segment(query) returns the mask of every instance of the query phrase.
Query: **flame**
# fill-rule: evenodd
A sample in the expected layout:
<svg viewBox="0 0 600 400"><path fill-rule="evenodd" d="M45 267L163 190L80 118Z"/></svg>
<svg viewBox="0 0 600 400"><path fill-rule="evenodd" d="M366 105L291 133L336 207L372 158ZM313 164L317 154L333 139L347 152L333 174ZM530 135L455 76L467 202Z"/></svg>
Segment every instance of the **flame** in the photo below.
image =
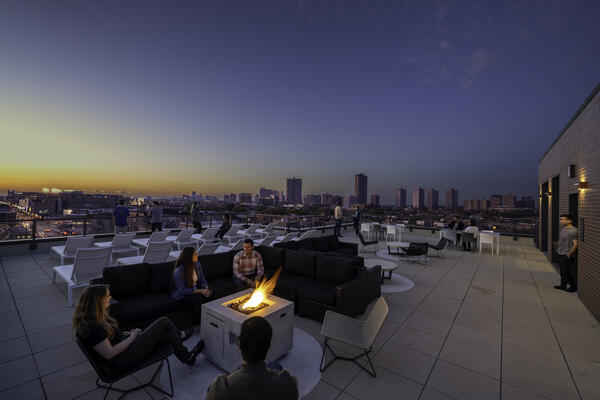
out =
<svg viewBox="0 0 600 400"><path fill-rule="evenodd" d="M242 309L255 308L259 306L269 294L273 291L275 287L282 268L280 267L271 279L267 280L264 276L262 280L255 289L252 294L249 300L242 305Z"/></svg>

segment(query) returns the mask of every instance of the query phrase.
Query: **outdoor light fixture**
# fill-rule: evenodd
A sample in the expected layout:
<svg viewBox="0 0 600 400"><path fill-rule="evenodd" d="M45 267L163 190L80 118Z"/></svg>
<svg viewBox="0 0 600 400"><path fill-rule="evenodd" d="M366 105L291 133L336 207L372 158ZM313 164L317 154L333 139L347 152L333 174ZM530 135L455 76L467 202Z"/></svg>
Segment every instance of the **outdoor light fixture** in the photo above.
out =
<svg viewBox="0 0 600 400"><path fill-rule="evenodd" d="M580 181L577 186L578 186L578 190L583 190L588 189L588 182L584 181Z"/></svg>
<svg viewBox="0 0 600 400"><path fill-rule="evenodd" d="M552 192L550 191L549 191L545 193L548 197L551 197L552 196Z"/></svg>

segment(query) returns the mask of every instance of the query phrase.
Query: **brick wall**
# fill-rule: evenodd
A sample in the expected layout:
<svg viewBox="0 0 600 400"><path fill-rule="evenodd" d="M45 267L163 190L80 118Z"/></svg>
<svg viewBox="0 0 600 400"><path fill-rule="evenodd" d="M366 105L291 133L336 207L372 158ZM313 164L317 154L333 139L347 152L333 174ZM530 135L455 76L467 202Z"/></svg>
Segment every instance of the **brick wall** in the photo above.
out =
<svg viewBox="0 0 600 400"><path fill-rule="evenodd" d="M579 298L599 321L600 319L600 86L599 84L579 113L539 163L538 168L538 182L541 188L542 183L549 182L551 192L555 192L555 188L551 187L552 179L556 175L560 175L559 194L559 213L569 213L569 194L578 192L577 184L581 181L587 181L590 189L579 191L578 213L579 222L578 278ZM550 247L552 238L552 217L551 202L549 202L548 223L548 242ZM568 167L571 163L576 165L576 174L574 178L568 178ZM584 220L584 233L582 228L581 220ZM581 237L584 234L583 242Z"/></svg>

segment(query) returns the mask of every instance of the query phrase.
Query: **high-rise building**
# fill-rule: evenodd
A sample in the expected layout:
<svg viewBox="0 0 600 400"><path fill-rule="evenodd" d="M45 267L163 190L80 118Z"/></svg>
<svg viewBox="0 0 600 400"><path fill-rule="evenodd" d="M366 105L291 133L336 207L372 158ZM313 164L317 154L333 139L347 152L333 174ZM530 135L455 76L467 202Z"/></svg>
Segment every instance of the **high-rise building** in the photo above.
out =
<svg viewBox="0 0 600 400"><path fill-rule="evenodd" d="M437 190L433 189L428 189L426 193L427 194L426 199L426 204L428 209L431 210L436 209L438 208L439 200L439 193Z"/></svg>
<svg viewBox="0 0 600 400"><path fill-rule="evenodd" d="M446 208L451 209L455 209L458 205L458 191L453 188L448 188L446 191L445 200L445 204Z"/></svg>
<svg viewBox="0 0 600 400"><path fill-rule="evenodd" d="M498 194L494 195L493 194L490 198L490 209L494 209L501 208L502 206L502 195Z"/></svg>
<svg viewBox="0 0 600 400"><path fill-rule="evenodd" d="M233 203L237 202L237 195L234 193L230 193L229 197L229 201Z"/></svg>
<svg viewBox="0 0 600 400"><path fill-rule="evenodd" d="M294 178L287 178L287 187L286 185L287 190L286 199L288 203L293 204L302 204L302 179L293 177Z"/></svg>
<svg viewBox="0 0 600 400"><path fill-rule="evenodd" d="M465 200L464 203L464 210L467 211L478 211L481 209L480 206L480 200L474 199L470 199L472 200Z"/></svg>
<svg viewBox="0 0 600 400"><path fill-rule="evenodd" d="M318 194L309 194L304 196L304 204L307 205L320 205L322 201L322 196Z"/></svg>
<svg viewBox="0 0 600 400"><path fill-rule="evenodd" d="M489 208L489 201L485 199L481 199L480 201L479 199L479 209L483 211L488 210Z"/></svg>
<svg viewBox="0 0 600 400"><path fill-rule="evenodd" d="M406 190L403 188L399 188L396 190L395 197L395 206L399 208L406 208L407 205L406 200Z"/></svg>
<svg viewBox="0 0 600 400"><path fill-rule="evenodd" d="M362 173L355 175L355 195L359 204L367 204L367 176Z"/></svg>
<svg viewBox="0 0 600 400"><path fill-rule="evenodd" d="M522 196L521 205L522 208L533 209L535 209L535 204L534 200L532 196Z"/></svg>
<svg viewBox="0 0 600 400"><path fill-rule="evenodd" d="M372 194L371 197L371 202L370 204L374 206L379 206L380 204L380 196L377 194Z"/></svg>
<svg viewBox="0 0 600 400"><path fill-rule="evenodd" d="M348 195L344 196L343 201L343 207L346 208L350 208L357 204L357 200L356 196L349 194L351 195Z"/></svg>
<svg viewBox="0 0 600 400"><path fill-rule="evenodd" d="M504 194L503 202L503 206L507 208L512 208L512 209L516 208L516 197L514 194L510 193L505 195Z"/></svg>
<svg viewBox="0 0 600 400"><path fill-rule="evenodd" d="M251 193L239 193L239 202L243 204L253 203L252 202L252 197Z"/></svg>
<svg viewBox="0 0 600 400"><path fill-rule="evenodd" d="M413 208L422 208L424 205L424 193L423 188L419 187L415 189L414 188L413 193L412 204Z"/></svg>

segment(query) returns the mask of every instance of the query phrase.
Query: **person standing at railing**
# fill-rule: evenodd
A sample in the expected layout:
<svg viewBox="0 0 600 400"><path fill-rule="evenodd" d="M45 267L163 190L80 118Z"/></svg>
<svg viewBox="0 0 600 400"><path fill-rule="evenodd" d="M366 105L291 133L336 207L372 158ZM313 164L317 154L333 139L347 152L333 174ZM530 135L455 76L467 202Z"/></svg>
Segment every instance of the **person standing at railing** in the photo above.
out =
<svg viewBox="0 0 600 400"><path fill-rule="evenodd" d="M127 219L130 215L129 208L124 205L125 203L123 199L120 199L117 206L114 211L114 218L115 234L122 233L126 233L128 224L127 223Z"/></svg>
<svg viewBox="0 0 600 400"><path fill-rule="evenodd" d="M338 236L338 237L342 237L341 231L342 223L343 211L341 205L343 204L340 202L338 202L334 210L334 215L335 223L334 234Z"/></svg>
<svg viewBox="0 0 600 400"><path fill-rule="evenodd" d="M356 236L359 232L360 218L360 212L358 208L354 210L353 217L353 223Z"/></svg>
<svg viewBox="0 0 600 400"><path fill-rule="evenodd" d="M196 230L196 233L200 233L202 228L202 213L198 205L198 201L195 201L192 206L191 213L191 217L193 225L193 226Z"/></svg>
<svg viewBox="0 0 600 400"><path fill-rule="evenodd" d="M151 231L154 232L155 230L162 231L162 207L159 202L154 202L153 206L150 211L151 219Z"/></svg>

